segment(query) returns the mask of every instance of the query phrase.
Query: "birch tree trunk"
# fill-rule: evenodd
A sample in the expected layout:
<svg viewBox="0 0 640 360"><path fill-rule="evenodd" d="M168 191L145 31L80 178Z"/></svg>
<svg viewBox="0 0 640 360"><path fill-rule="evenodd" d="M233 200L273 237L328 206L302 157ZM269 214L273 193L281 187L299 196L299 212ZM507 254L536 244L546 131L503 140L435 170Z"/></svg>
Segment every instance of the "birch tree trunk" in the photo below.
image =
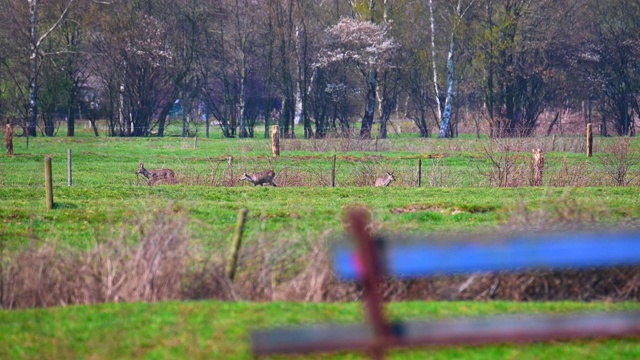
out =
<svg viewBox="0 0 640 360"><path fill-rule="evenodd" d="M239 138L247 138L246 118L245 114L246 98L246 55L244 46L246 39L243 35L242 44L241 66L240 73L240 83L239 106L240 106L239 117L240 131Z"/></svg>
<svg viewBox="0 0 640 360"><path fill-rule="evenodd" d="M436 59L435 36L435 26L433 6L433 1L429 0L430 19L431 31L431 45L432 61L433 79L435 95L436 107L436 111L437 117L436 122L440 125L442 118L442 106L440 100L440 95L437 70Z"/></svg>
<svg viewBox="0 0 640 360"><path fill-rule="evenodd" d="M452 34L449 53L447 63L447 95L445 103L445 108L442 117L441 127L439 137L442 138L446 137L449 129L450 122L452 110L452 103L454 99L454 58L453 60L455 49L455 36L456 35Z"/></svg>
<svg viewBox="0 0 640 360"><path fill-rule="evenodd" d="M29 121L27 127L28 136L37 136L36 131L38 111L38 93L37 89L38 85L38 36L38 25L37 0L29 0L30 22L30 31L31 49L29 63L29 109L28 113L29 117Z"/></svg>
<svg viewBox="0 0 640 360"><path fill-rule="evenodd" d="M303 117L304 105L302 92L302 83L304 80L304 73L305 71L303 63L303 56L301 34L300 25L297 25L295 30L296 50L297 56L296 56L298 72L298 80L296 86L296 94L294 116L294 124L301 124ZM305 128L305 135L306 133L306 126Z"/></svg>
<svg viewBox="0 0 640 360"><path fill-rule="evenodd" d="M49 34L57 28L65 17L70 5L72 4L73 0L70 0L66 5L60 16L52 26L40 36L39 31L38 13L37 9L38 5L38 0L28 0L30 20L30 42L29 75L29 84L28 89L29 93L28 106L29 106L28 115L27 132L28 136L36 136L36 132L38 113L38 81L39 65L38 60L40 45L43 40L47 38Z"/></svg>

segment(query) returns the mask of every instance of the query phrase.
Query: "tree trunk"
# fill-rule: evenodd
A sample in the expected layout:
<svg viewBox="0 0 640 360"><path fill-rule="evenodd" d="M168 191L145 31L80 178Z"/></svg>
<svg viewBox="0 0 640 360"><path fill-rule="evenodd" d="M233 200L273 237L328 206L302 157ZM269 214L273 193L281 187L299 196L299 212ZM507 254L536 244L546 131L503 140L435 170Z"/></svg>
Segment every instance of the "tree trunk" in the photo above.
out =
<svg viewBox="0 0 640 360"><path fill-rule="evenodd" d="M67 132L67 136L72 138L75 134L75 118L76 100L75 102L76 97L75 84L74 86L74 90L71 91L70 97L68 105L68 109Z"/></svg>
<svg viewBox="0 0 640 360"><path fill-rule="evenodd" d="M30 20L30 30L31 44L29 84L29 118L27 126L27 131L30 136L37 136L36 131L38 112L38 41L38 23L37 0L29 0Z"/></svg>
<svg viewBox="0 0 640 360"><path fill-rule="evenodd" d="M244 46L246 39L243 35L242 44L242 51L240 81L240 92L239 107L240 105L239 118L240 129L239 138L245 138L249 135L247 133L245 109L246 105L246 55L244 51Z"/></svg>
<svg viewBox="0 0 640 360"><path fill-rule="evenodd" d="M362 120L362 124L360 134L360 138L365 139L370 139L376 103L377 74L377 69L373 68L369 72L368 88L365 107L365 111L364 116Z"/></svg>
<svg viewBox="0 0 640 360"><path fill-rule="evenodd" d="M452 103L454 99L454 58L453 60L455 49L455 35L452 34L450 46L450 50L448 55L447 66L447 95L445 103L445 109L442 118L440 133L439 137L442 138L446 137L449 129L450 122L452 111Z"/></svg>
<svg viewBox="0 0 640 360"><path fill-rule="evenodd" d="M120 85L119 100L119 136L125 136L127 127L124 110L124 85Z"/></svg>
<svg viewBox="0 0 640 360"><path fill-rule="evenodd" d="M168 103L163 107L158 117L158 137L163 137L166 126L166 118L173 107L177 99L177 95L174 94L170 99Z"/></svg>
<svg viewBox="0 0 640 360"><path fill-rule="evenodd" d="M185 104L187 103L183 100L181 100L180 103L182 111L182 136L183 138L187 136L187 110ZM183 98L185 97L184 95Z"/></svg>
<svg viewBox="0 0 640 360"><path fill-rule="evenodd" d="M429 0L430 19L431 31L431 45L432 61L433 77L437 115L436 123L440 124L442 117L442 107L440 99L440 94L438 81L436 61L435 35L435 25L433 13L433 1Z"/></svg>

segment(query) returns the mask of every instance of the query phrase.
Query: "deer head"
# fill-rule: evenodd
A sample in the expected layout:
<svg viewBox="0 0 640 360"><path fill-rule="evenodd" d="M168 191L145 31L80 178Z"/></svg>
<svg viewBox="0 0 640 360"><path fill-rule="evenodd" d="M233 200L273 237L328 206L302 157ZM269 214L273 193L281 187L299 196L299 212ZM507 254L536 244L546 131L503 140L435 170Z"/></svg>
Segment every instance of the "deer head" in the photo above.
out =
<svg viewBox="0 0 640 360"><path fill-rule="evenodd" d="M146 172L144 166L143 161L140 161L139 164L138 168L136 172L136 174L144 174Z"/></svg>

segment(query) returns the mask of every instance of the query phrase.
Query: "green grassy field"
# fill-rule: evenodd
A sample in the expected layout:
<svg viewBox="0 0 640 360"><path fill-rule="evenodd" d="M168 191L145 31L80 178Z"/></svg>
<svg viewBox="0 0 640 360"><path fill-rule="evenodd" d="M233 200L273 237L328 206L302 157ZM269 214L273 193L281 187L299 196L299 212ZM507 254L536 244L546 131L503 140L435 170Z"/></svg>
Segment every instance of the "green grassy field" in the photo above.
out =
<svg viewBox="0 0 640 360"><path fill-rule="evenodd" d="M364 320L360 305L355 303L320 304L316 303L278 303L165 302L156 304L119 304L11 311L0 311L0 359L132 359L136 358L157 359L251 359L249 349L249 333L251 329L324 323L351 323ZM395 351L390 358L399 359L637 359L640 355L640 344L635 340L601 340L529 344L499 345L471 348L455 347L430 350ZM470 302L407 302L390 304L389 316L396 319L435 319L453 316L478 316L515 313L565 313L571 311L606 311L639 309L637 303L576 303L556 302L552 303ZM308 358L365 359L362 354L315 355Z"/></svg>
<svg viewBox="0 0 640 360"><path fill-rule="evenodd" d="M341 234L344 208L358 203L370 208L375 225L382 230L427 233L478 232L484 233L533 227L549 229L578 224L610 226L637 224L640 217L639 188L602 186L574 187L551 186L554 174L572 179L595 178L603 185L607 178L599 171L599 153L587 160L579 151L583 139L526 139L514 142L528 159L531 146L545 147L549 179L544 187L493 188L483 171L491 167L479 151L486 140L467 138L452 140L422 139L406 137L366 142L351 140L282 140L282 157L272 160L268 139L199 139L196 148L193 140L176 137L139 139L95 138L81 131L78 137L30 138L28 149L24 138L15 138L15 156L0 155L0 244L6 255L54 240L61 249L88 250L116 235L132 219L170 207L187 218L190 239L208 252L226 253L239 209L249 208L245 239L247 244L265 238L270 241L295 240L302 251L316 242ZM252 327L333 321L352 322L363 318L358 304L172 302L155 304L113 304L13 311L0 310L0 358L249 358L247 334ZM514 358L523 359L578 358L639 358L640 348L635 341L604 341L498 346L475 349L456 348L395 354L395 358ZM413 302L391 304L391 316L410 319L460 315L475 316L508 312L560 312L572 310L613 310L638 308L637 304L581 303L510 303L506 302L430 303ZM181 184L150 187L134 174L140 159L149 168L173 168ZM255 187L237 180L243 172L257 171L274 168L280 188ZM44 155L53 154L55 210L45 209ZM389 188L372 188L374 178L391 169L399 179ZM67 148L73 151L73 186L67 187ZM337 154L337 188L329 188L332 154ZM423 187L415 187L417 158L423 161ZM604 148L606 140L598 139L596 149ZM233 156L233 167L229 166L228 157Z"/></svg>

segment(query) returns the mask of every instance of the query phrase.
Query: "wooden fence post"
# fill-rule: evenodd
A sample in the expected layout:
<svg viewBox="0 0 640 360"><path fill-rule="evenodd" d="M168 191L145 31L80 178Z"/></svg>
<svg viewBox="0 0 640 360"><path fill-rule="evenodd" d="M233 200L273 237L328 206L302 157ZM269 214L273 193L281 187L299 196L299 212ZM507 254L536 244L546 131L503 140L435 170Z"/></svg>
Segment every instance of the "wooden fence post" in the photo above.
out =
<svg viewBox="0 0 640 360"><path fill-rule="evenodd" d="M272 139L272 157L276 157L280 155L279 136L279 126L277 125L273 125L272 127L272 131L271 135Z"/></svg>
<svg viewBox="0 0 640 360"><path fill-rule="evenodd" d="M45 155L45 182L46 198L46 202L47 210L52 210L54 202L53 201L52 175L52 166L51 155Z"/></svg>
<svg viewBox="0 0 640 360"><path fill-rule="evenodd" d="M544 152L540 149L532 149L534 161L533 166L533 186L542 186L543 181L544 161Z"/></svg>
<svg viewBox="0 0 640 360"><path fill-rule="evenodd" d="M417 187L421 187L421 183L422 167L422 160L420 157L418 160L417 177Z"/></svg>
<svg viewBox="0 0 640 360"><path fill-rule="evenodd" d="M237 260L246 221L246 216L248 212L247 208L242 208L239 213L238 220L230 254L227 261L226 269L226 273L229 279L233 282L235 275L237 264Z"/></svg>
<svg viewBox="0 0 640 360"><path fill-rule="evenodd" d="M12 155L14 154L13 147L13 143L14 129L13 124L6 124L5 129L6 127L5 136L5 144L7 151L8 155Z"/></svg>
<svg viewBox="0 0 640 360"><path fill-rule="evenodd" d="M331 182L331 187L335 187L336 168L336 156L334 153L333 158L332 165Z"/></svg>
<svg viewBox="0 0 640 360"><path fill-rule="evenodd" d="M586 138L587 144L587 148L586 153L587 151L587 157L592 157L593 139L592 124L590 123L588 124L587 125L587 140Z"/></svg>
<svg viewBox="0 0 640 360"><path fill-rule="evenodd" d="M234 174L233 169L233 160L234 162L233 156L229 156L228 159L228 165L226 173L228 175L228 179L227 186L234 186L235 182ZM224 178L223 181L224 183Z"/></svg>
<svg viewBox="0 0 640 360"><path fill-rule="evenodd" d="M198 140L197 136L198 135L194 136L194 143L193 148L196 149L197 149L198 144Z"/></svg>
<svg viewBox="0 0 640 360"><path fill-rule="evenodd" d="M68 158L68 185L69 187L72 186L72 150L70 149L69 148L67 152Z"/></svg>

